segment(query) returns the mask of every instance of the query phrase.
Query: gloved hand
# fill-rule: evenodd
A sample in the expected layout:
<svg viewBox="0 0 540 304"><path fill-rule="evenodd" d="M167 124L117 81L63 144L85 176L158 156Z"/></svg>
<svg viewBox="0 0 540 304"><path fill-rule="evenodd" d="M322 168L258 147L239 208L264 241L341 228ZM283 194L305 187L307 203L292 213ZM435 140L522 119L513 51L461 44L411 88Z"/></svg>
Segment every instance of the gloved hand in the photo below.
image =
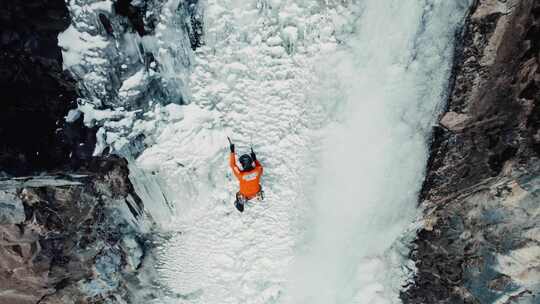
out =
<svg viewBox="0 0 540 304"><path fill-rule="evenodd" d="M230 152L233 153L235 152L235 145L231 143L230 146Z"/></svg>
<svg viewBox="0 0 540 304"><path fill-rule="evenodd" d="M256 156L254 152L252 146L251 149L251 157L253 161L256 161Z"/></svg>

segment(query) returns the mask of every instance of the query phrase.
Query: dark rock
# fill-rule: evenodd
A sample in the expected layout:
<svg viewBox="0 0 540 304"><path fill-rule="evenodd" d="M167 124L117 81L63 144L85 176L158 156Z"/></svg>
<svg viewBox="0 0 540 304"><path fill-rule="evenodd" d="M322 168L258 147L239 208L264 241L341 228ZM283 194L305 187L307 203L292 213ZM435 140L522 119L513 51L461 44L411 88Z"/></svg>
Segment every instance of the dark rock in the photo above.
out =
<svg viewBox="0 0 540 304"><path fill-rule="evenodd" d="M85 157L92 153L95 137L80 124L72 126L65 123L64 118L69 110L76 107L77 94L73 80L62 68L62 55L57 43L57 34L68 27L70 20L64 0L52 0L50 1L1 1L0 6L0 26L2 30L0 38L0 88L3 97L0 113L0 171L16 174L28 174L39 170L56 168L79 162L78 157ZM72 134L65 138L65 133Z"/></svg>
<svg viewBox="0 0 540 304"><path fill-rule="evenodd" d="M112 26L111 22L108 17L104 14L102 13L98 13L99 19L107 33L107 34L112 35L114 34L114 30Z"/></svg>
<svg viewBox="0 0 540 304"><path fill-rule="evenodd" d="M187 11L189 15L189 20L191 21L187 24L187 28L191 46L192 49L195 50L203 45L203 18L201 10L199 6L199 0L186 0L187 7Z"/></svg>
<svg viewBox="0 0 540 304"><path fill-rule="evenodd" d="M117 14L128 18L132 26L137 32L140 36L144 36L147 32L143 18L144 14L143 15L144 10L131 4L132 0L119 0L114 3L114 9Z"/></svg>
<svg viewBox="0 0 540 304"><path fill-rule="evenodd" d="M540 74L539 66L540 50L540 2L532 0L479 0L474 3L463 32L463 38L455 58L454 77L446 112L441 118L441 127L436 127L433 137L426 178L421 192L420 203L425 209L426 226L418 232L411 257L416 264L417 271L413 279L401 296L404 303L512 303L533 303L540 292L534 278L540 268L538 261L533 259L538 248L538 237L535 229L540 229L538 198L540 186L539 134Z"/></svg>
<svg viewBox="0 0 540 304"><path fill-rule="evenodd" d="M6 204L15 206L9 210L19 210L14 215L0 222L0 234L2 241L0 248L0 289L6 291L0 294L0 303L65 303L61 300L66 297L75 303L100 303L110 295L118 295L130 303L127 284L138 284L136 267L130 264L133 258L131 252L133 246L142 251L146 248L144 241L147 237L138 229L135 222L141 214L142 205L132 205L133 200L140 202L128 178L127 162L121 158L111 156L107 158L96 158L75 175L30 177L25 179L0 179L0 197ZM127 275L131 279L126 282Z"/></svg>

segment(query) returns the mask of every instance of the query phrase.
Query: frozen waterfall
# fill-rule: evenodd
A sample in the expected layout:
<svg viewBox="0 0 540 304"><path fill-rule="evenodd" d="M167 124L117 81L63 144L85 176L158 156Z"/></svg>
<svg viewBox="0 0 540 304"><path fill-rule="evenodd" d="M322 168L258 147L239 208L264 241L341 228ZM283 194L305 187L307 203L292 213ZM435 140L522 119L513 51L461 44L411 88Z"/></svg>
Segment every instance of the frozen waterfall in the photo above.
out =
<svg viewBox="0 0 540 304"><path fill-rule="evenodd" d="M211 0L199 1L197 11L203 13L204 44L192 52L182 22L187 16L180 0L156 1L150 13L158 17L155 36L137 37L135 33L115 34L115 43L86 33L83 20L91 9L110 10L111 1L71 1L72 13L79 13L76 24L62 35L59 43L73 46L73 40L82 39L80 48L65 49L64 56L72 59L69 67L83 84L88 95L79 105L87 124L100 127L98 153L106 149L131 157L133 183L146 201L160 201L149 208L168 238L155 251L160 284L166 295L154 303L293 303L298 304L399 303L399 290L409 274L407 241L415 227L417 197L424 175L431 129L444 102L451 70L455 40L471 0ZM228 166L227 136L233 137L241 154L253 146L265 169L263 184L266 200L250 202L242 215L232 206L237 186ZM112 80L105 77L108 68L116 73Z"/></svg>
<svg viewBox="0 0 540 304"><path fill-rule="evenodd" d="M468 1L366 1L323 4L310 1L210 1L206 3L206 45L195 53L194 70L190 80L193 103L183 109L184 119L167 126L155 145L145 151L138 161L144 169L158 171L177 194L175 224L169 229L179 232L160 248L160 271L165 285L173 291L169 302L175 303L397 303L399 289L406 279L405 241L416 214L416 198L422 182L431 128L443 104L451 67L455 35L469 5ZM236 186L227 166L226 135L232 135L244 152L252 142L267 170L263 180L268 199L250 204L244 214L239 214L231 207Z"/></svg>

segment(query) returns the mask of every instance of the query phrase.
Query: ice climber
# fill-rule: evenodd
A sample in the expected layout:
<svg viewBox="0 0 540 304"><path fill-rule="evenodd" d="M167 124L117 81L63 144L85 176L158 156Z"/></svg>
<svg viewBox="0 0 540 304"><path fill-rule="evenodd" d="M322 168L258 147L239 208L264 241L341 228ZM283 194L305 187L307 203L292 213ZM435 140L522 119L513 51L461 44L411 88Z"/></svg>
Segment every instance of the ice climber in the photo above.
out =
<svg viewBox="0 0 540 304"><path fill-rule="evenodd" d="M263 167L257 159L252 147L250 155L246 154L243 155L238 159L242 167L242 170L237 166L236 161L235 146L229 139L230 145L230 166L234 174L239 181L240 189L236 194L235 207L242 213L244 209L244 203L254 198L263 199L263 192L260 183L260 179L263 172Z"/></svg>

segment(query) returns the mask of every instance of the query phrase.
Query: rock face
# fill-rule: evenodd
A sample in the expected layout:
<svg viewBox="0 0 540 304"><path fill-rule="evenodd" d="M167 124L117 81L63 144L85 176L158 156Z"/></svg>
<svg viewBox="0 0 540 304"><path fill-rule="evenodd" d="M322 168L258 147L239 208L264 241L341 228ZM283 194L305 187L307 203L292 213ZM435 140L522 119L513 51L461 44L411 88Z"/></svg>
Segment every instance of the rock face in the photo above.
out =
<svg viewBox="0 0 540 304"><path fill-rule="evenodd" d="M474 3L464 30L462 44L457 51L454 74L447 111L441 118L440 126L435 130L426 178L421 194L421 206L425 208L425 227L418 233L411 256L417 267L416 274L401 297L405 303L504 303L540 303L540 198L540 68L540 2L533 0L479 0Z"/></svg>
<svg viewBox="0 0 540 304"><path fill-rule="evenodd" d="M70 20L64 0L51 0L49 1L1 1L0 6L0 26L2 30L0 36L0 89L2 93L2 101L0 115L0 171L16 174L27 174L32 171L55 168L66 164L73 163L90 156L95 142L95 131L84 129L81 120L68 125L63 121L69 110L75 107L77 95L73 81L62 69L62 55L58 45L57 34L68 27Z"/></svg>
<svg viewBox="0 0 540 304"><path fill-rule="evenodd" d="M145 236L135 222L141 215L142 205L128 178L127 162L121 158L110 157L93 160L76 175L48 176L0 180L0 291L0 303L12 304L25 303L121 303L125 301L132 303L130 288L136 288L139 283L136 275L146 252Z"/></svg>

